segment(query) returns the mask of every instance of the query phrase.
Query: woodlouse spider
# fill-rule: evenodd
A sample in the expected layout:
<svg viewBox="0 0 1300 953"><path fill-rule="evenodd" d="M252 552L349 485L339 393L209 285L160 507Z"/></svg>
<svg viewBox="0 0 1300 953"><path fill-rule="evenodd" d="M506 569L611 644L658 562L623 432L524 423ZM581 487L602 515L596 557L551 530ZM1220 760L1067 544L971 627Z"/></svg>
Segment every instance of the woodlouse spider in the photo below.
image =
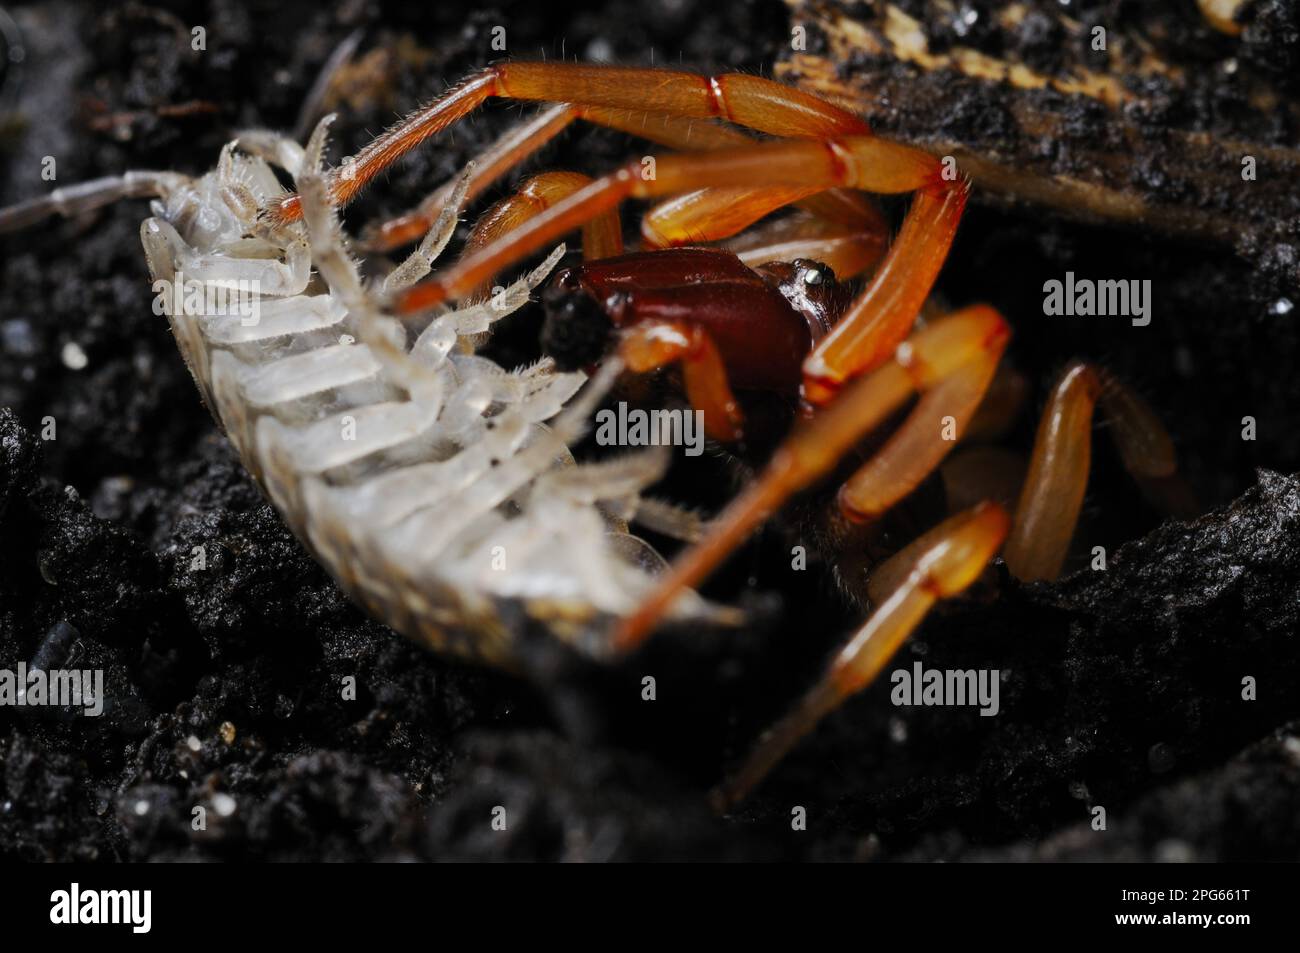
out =
<svg viewBox="0 0 1300 953"><path fill-rule="evenodd" d="M458 265L395 296L392 311L408 315L481 292L498 271L581 226L587 263L561 273L547 292L546 350L572 367L615 357L636 373L678 363L688 399L704 413L707 432L721 442L741 439L745 419L731 386L801 393L805 414L759 476L667 571L656 591L617 628L617 647L630 652L648 636L681 592L702 582L732 550L795 494L831 472L842 458L914 400L914 406L876 453L839 488L842 516L856 523L876 520L915 490L966 433L988 392L1011 332L1004 318L989 306L975 305L944 316L911 333L954 238L969 185L939 158L874 136L861 119L804 92L751 75L702 76L681 72L555 63L509 63L484 70L373 142L329 180L334 201L344 204L391 162L491 97L566 102L506 139L481 164L484 180L520 160L575 117L625 129L674 147L703 146L706 151L660 156L653 163L635 162L594 180L567 172L538 176L482 219ZM957 513L875 568L867 589L876 608L797 707L766 736L717 798L722 807L743 797L819 719L872 681L936 602L964 591L1001 549L1008 569L1019 580L1053 579L1062 569L1086 489L1093 408L1100 401L1126 469L1151 489L1175 476L1173 444L1153 412L1130 390L1098 368L1075 362L1063 371L1048 401L1014 515L989 500ZM775 210L798 202L807 211L769 230L767 241L738 255L716 248L689 247L729 238ZM642 221L646 251L623 256L617 207L628 198L663 199ZM862 192L913 194L903 226L887 249L883 220ZM388 246L421 231L430 216L417 213L384 226L373 240ZM291 194L269 211L277 221L292 221L300 200ZM777 138L758 142L709 121L717 118ZM874 273L855 297L841 281L874 266Z"/></svg>

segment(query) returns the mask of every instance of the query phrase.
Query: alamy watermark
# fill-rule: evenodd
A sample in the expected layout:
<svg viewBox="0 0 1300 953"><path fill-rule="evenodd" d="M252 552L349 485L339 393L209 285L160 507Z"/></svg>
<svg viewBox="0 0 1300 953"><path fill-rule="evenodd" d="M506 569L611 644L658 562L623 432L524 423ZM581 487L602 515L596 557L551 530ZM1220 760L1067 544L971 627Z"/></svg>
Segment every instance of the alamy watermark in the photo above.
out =
<svg viewBox="0 0 1300 953"><path fill-rule="evenodd" d="M918 660L910 669L895 669L891 675L891 702L896 706L978 706L982 717L996 716L1000 710L999 697L1000 671L996 669L925 669Z"/></svg>
<svg viewBox="0 0 1300 953"><path fill-rule="evenodd" d="M69 890L57 890L51 893L50 923L58 925L101 924L127 924L137 934L151 932L152 890L82 890L78 882L72 882Z"/></svg>
<svg viewBox="0 0 1300 953"><path fill-rule="evenodd" d="M1053 279L1044 282L1044 314L1051 316L1130 316L1133 326L1147 326L1151 319L1151 280L1106 280L1076 279L1073 271L1066 272L1065 281Z"/></svg>
<svg viewBox="0 0 1300 953"><path fill-rule="evenodd" d="M19 707L64 707L81 708L87 717L96 717L103 713L103 669L80 670L28 668L26 662L20 662L16 670L0 669L0 706Z"/></svg>
<svg viewBox="0 0 1300 953"><path fill-rule="evenodd" d="M154 315L225 316L239 317L242 326L256 326L260 321L260 281L255 279L209 280L186 279L182 271L177 271L173 280L162 278L155 280L152 287L155 294L153 309Z"/></svg>
<svg viewBox="0 0 1300 953"><path fill-rule="evenodd" d="M599 446L682 446L686 456L699 457L704 450L704 432L703 411L696 409L628 409L626 402L619 401L617 410L606 408L596 413L597 428L595 437Z"/></svg>

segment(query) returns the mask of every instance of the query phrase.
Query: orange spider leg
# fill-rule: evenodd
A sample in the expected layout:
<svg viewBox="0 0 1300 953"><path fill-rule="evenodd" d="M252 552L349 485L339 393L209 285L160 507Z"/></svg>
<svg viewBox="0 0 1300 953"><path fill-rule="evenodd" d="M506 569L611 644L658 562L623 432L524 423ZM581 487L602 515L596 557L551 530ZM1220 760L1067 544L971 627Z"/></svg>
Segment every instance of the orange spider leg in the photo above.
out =
<svg viewBox="0 0 1300 953"><path fill-rule="evenodd" d="M481 217L470 234L463 255L470 255L513 231L525 222L590 184L590 177L576 172L554 171L538 174L524 181L516 192L496 204ZM623 250L622 229L617 209L610 209L584 223L582 228L583 254L585 259L592 260L621 254ZM469 295L471 299L478 300L487 295L489 282L485 282Z"/></svg>
<svg viewBox="0 0 1300 953"><path fill-rule="evenodd" d="M1003 318L990 307L976 306L959 311L920 330L896 350L894 358L846 387L840 398L800 425L774 454L765 471L715 519L708 536L679 556L638 610L622 622L614 636L616 648L627 652L641 643L684 589L695 587L788 498L831 470L844 454L917 392L926 393L967 365L984 360L989 351L1001 352L1011 332ZM910 416L903 428L920 428L936 437L928 422Z"/></svg>
<svg viewBox="0 0 1300 953"><path fill-rule="evenodd" d="M1029 471L1016 512L1016 520L1004 554L1010 573L1024 581L1055 578L1060 572L1080 511L1090 469L1092 415L1102 387L1097 373L1085 364L1074 364L1063 373L1049 398L1038 429Z"/></svg>
<svg viewBox="0 0 1300 953"><path fill-rule="evenodd" d="M820 192L808 185L758 189L732 188L707 188L681 194L658 204L643 216L641 230L645 248L659 248L715 241L735 236L770 213L791 204L796 204L813 213L816 222L838 235L849 233L876 239L871 244L878 250L871 263L884 251L888 229L879 211L864 193L840 189ZM846 276L866 269L864 265L854 270L836 273ZM865 201L857 204L844 201L844 197L856 197Z"/></svg>
<svg viewBox="0 0 1300 953"><path fill-rule="evenodd" d="M905 573L899 573L897 584L865 623L834 658L824 676L786 717L764 734L740 771L716 792L714 802L720 810L739 801L768 774L772 767L826 715L872 682L937 601L959 594L977 579L1008 533L1009 517L998 504L984 503L951 518L923 538L924 546L909 552Z"/></svg>
<svg viewBox="0 0 1300 953"><path fill-rule="evenodd" d="M669 114L683 118L706 119L718 118L777 136L869 135L869 126L859 118L812 95L764 78L734 73L711 77L672 71L563 63L515 63L493 65L474 75L437 100L415 111L398 125L373 140L347 166L330 173L331 198L338 207L348 204L373 178L405 154L494 97ZM302 214L300 197L293 193L276 202L271 215L280 224L296 221Z"/></svg>
<svg viewBox="0 0 1300 953"><path fill-rule="evenodd" d="M817 188L796 186L757 190L716 188L697 190L673 197L653 207L642 217L641 232L644 248L661 248L705 243L731 237L772 212L817 193Z"/></svg>
<svg viewBox="0 0 1300 953"><path fill-rule="evenodd" d="M730 231L718 232L698 240L729 237L774 209L794 203L826 221L885 232L887 225L879 209L868 196L850 189L814 190L796 190L803 194L780 201L756 198L768 190L727 189L725 198L710 204L723 212L732 212ZM572 106L577 116L597 125L618 130L677 151L696 151L740 147L756 141L736 128L671 114L587 106ZM748 207L753 217L745 220L733 211L735 206ZM695 193L698 201L718 190L702 190Z"/></svg>
<svg viewBox="0 0 1300 953"><path fill-rule="evenodd" d="M510 131L477 158L474 170L470 173L465 202L472 202L491 184L547 144L574 121L581 119L681 151L741 146L754 140L734 128L661 113L560 104L552 106ZM387 251L421 238L427 232L447 202L456 183L453 179L438 189L413 210L366 230L361 244L369 250ZM828 221L852 224L863 222L882 230L886 226L878 209L865 195L849 190L833 190L804 199L798 204Z"/></svg>
<svg viewBox="0 0 1300 953"><path fill-rule="evenodd" d="M1038 429L1030 465L1004 555L1010 573L1022 581L1053 580L1060 574L1078 520L1090 469L1092 417L1099 398L1111 425L1113 438L1125 466L1139 481L1171 479L1176 470L1176 456L1171 439L1152 410L1134 393L1112 377L1082 362L1074 362L1063 371L1049 398Z"/></svg>
<svg viewBox="0 0 1300 953"><path fill-rule="evenodd" d="M964 435L971 419L982 402L1005 346L1005 338L1000 344L986 348L971 361L923 395L907 421L873 458L844 483L839 492L838 501L841 511L853 521L865 521L877 518L910 493L938 466Z"/></svg>
<svg viewBox="0 0 1300 953"><path fill-rule="evenodd" d="M715 439L732 443L742 438L742 414L729 385L726 370L716 346L703 328L687 322L647 321L635 325L623 332L620 338L618 352L628 369L638 373L645 373L675 362L681 363L686 395L691 406L703 412L706 434Z"/></svg>
<svg viewBox="0 0 1300 953"><path fill-rule="evenodd" d="M878 193L902 193L930 187L941 181L937 161L921 151L874 137L861 136L827 141L796 140L757 143L743 148L664 156L657 160L654 176L643 176L640 161L601 177L493 244L463 259L445 273L406 289L394 305L399 314L415 313L461 297L484 280L628 198L650 198L676 194L707 186L728 187L817 186L827 189L841 185ZM925 241L916 236L918 208L924 216L932 206L924 192L913 204L908 220L867 295L879 285L879 274L887 272L902 282L901 269L889 265L901 254L908 262L918 257L915 249ZM960 201L942 200L940 208L960 212L965 187L955 190L943 188L943 194L961 196ZM927 273L922 300L934 275ZM946 254L948 240L938 242Z"/></svg>
<svg viewBox="0 0 1300 953"><path fill-rule="evenodd" d="M1111 437L1127 470L1149 500L1177 519L1189 519L1201 512L1194 491L1177 471L1177 459L1172 439L1153 409L1134 391L1103 369L1099 371L1102 382L1100 404L1110 424Z"/></svg>
<svg viewBox="0 0 1300 953"><path fill-rule="evenodd" d="M868 287L804 363L804 398L809 404L821 405L829 401L848 379L878 366L907 334L930 291L951 246L968 195L969 185L964 181L935 184L918 192L898 235Z"/></svg>
<svg viewBox="0 0 1300 953"><path fill-rule="evenodd" d="M596 125L617 130L677 151L697 151L739 147L751 144L756 140L735 128L693 118L640 110L616 109L592 106L570 106L576 116ZM850 189L831 189L796 200L796 204L827 221L855 226L867 226L883 232L886 228L886 222L876 205L868 196ZM730 190L733 202L747 202L747 190Z"/></svg>
<svg viewBox="0 0 1300 953"><path fill-rule="evenodd" d="M748 233L725 246L751 268L771 262L786 262L798 259L816 260L826 265L841 279L851 278L864 273L879 261L885 250L887 236L864 222L860 227L848 227L801 213L796 213Z"/></svg>

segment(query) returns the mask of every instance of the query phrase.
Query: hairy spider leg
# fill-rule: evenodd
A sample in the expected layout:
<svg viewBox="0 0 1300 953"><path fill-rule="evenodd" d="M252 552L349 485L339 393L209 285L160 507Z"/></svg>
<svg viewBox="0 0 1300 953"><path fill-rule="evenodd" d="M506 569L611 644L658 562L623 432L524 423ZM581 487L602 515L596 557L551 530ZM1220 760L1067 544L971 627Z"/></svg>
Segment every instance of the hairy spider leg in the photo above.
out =
<svg viewBox="0 0 1300 953"><path fill-rule="evenodd" d="M465 200L470 203L495 181L526 160L576 120L582 119L602 127L614 129L682 152L740 146L752 141L747 135L734 128L692 118L632 109L613 109L564 103L546 108L535 117L510 130L478 157ZM364 231L361 245L371 251L388 251L424 236L449 199L454 180L441 186L415 209ZM887 225L873 202L861 193L842 189L819 193L797 203L826 221L855 226L862 223L883 235Z"/></svg>
<svg viewBox="0 0 1300 953"><path fill-rule="evenodd" d="M968 180L933 182L933 178L916 193L899 233L867 288L807 359L804 366L804 398L810 405L819 406L830 401L847 380L881 365L907 335L932 288L953 241L969 192Z"/></svg>
<svg viewBox="0 0 1300 953"><path fill-rule="evenodd" d="M1014 504L1014 521L1003 554L1010 574L1023 581L1058 578L1075 531L1090 469L1091 431L1096 406L1099 402L1122 462L1132 478L1161 507L1179 515L1195 509L1194 500L1189 500L1178 476L1176 454L1170 436L1154 411L1130 388L1106 370L1076 361L1069 364L1058 377L1042 415L1028 469L1018 455L987 446L966 451L975 466L961 468L979 472L965 475L988 492L993 485ZM899 575L931 540L927 533L874 569L868 584L868 598L877 602L898 583ZM1020 404L1022 379L999 370L1005 393L998 393L996 380L962 439L972 438L979 419L989 413L989 403ZM1012 408L994 407L990 416L1001 420Z"/></svg>
<svg viewBox="0 0 1300 953"><path fill-rule="evenodd" d="M546 63L515 62L494 65L474 74L440 98L420 108L367 145L352 161L334 172L330 183L335 204L345 205L380 172L433 135L469 114L491 97L669 114L688 119L721 119L762 132L780 136L867 135L871 131L864 121L814 96L767 79L735 73L712 77L676 71L556 62ZM276 204L271 215L280 222L294 221L302 214L297 195L287 195Z"/></svg>
<svg viewBox="0 0 1300 953"><path fill-rule="evenodd" d="M812 188L795 186L765 189L711 188L684 193L657 204L643 215L641 229L644 248L662 248L712 242L738 235L771 212L792 204L803 204L835 194L864 194L849 192L814 192ZM888 234L873 204L866 213L854 213L851 208L838 209L835 218L802 212L777 220L764 230L766 243L791 247L769 249L761 259L739 255L749 265L806 258L824 262L842 279L862 274L879 262L888 245ZM762 247L751 242L751 249Z"/></svg>

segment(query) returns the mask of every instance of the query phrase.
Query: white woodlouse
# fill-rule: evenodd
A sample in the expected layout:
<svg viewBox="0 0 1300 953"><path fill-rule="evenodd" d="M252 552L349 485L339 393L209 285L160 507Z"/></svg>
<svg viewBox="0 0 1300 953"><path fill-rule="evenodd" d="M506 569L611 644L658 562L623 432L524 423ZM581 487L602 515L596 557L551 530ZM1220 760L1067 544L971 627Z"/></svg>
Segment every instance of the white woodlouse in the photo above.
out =
<svg viewBox="0 0 1300 953"><path fill-rule="evenodd" d="M472 342L496 321L520 306L560 259L562 245L532 272L486 302L437 315L416 335L378 310L379 295L422 277L452 236L464 183L418 250L386 279L383 289L365 288L325 191L321 159L328 121L323 121L305 150L286 138L259 132L224 147L216 169L196 179L174 174L138 174L107 189L102 181L47 197L43 207L67 213L125 194L161 193L140 229L147 260L175 339L207 405L290 527L350 596L391 627L433 648L507 668L515 667L515 627L533 622L585 652L601 655L608 618L628 613L648 589L661 557L627 530L625 519L646 505L640 492L661 476L667 461L658 450L600 463L576 464L568 446L582 436L596 401L618 370L614 365L583 391L585 374L555 372L548 361L511 371L473 353ZM196 314L161 290L169 282L197 282L206 289L255 288L256 322L237 314ZM304 222L270 227L257 214L282 189L268 159L292 175L306 205ZM726 619L730 614L690 595L679 604L682 617Z"/></svg>

